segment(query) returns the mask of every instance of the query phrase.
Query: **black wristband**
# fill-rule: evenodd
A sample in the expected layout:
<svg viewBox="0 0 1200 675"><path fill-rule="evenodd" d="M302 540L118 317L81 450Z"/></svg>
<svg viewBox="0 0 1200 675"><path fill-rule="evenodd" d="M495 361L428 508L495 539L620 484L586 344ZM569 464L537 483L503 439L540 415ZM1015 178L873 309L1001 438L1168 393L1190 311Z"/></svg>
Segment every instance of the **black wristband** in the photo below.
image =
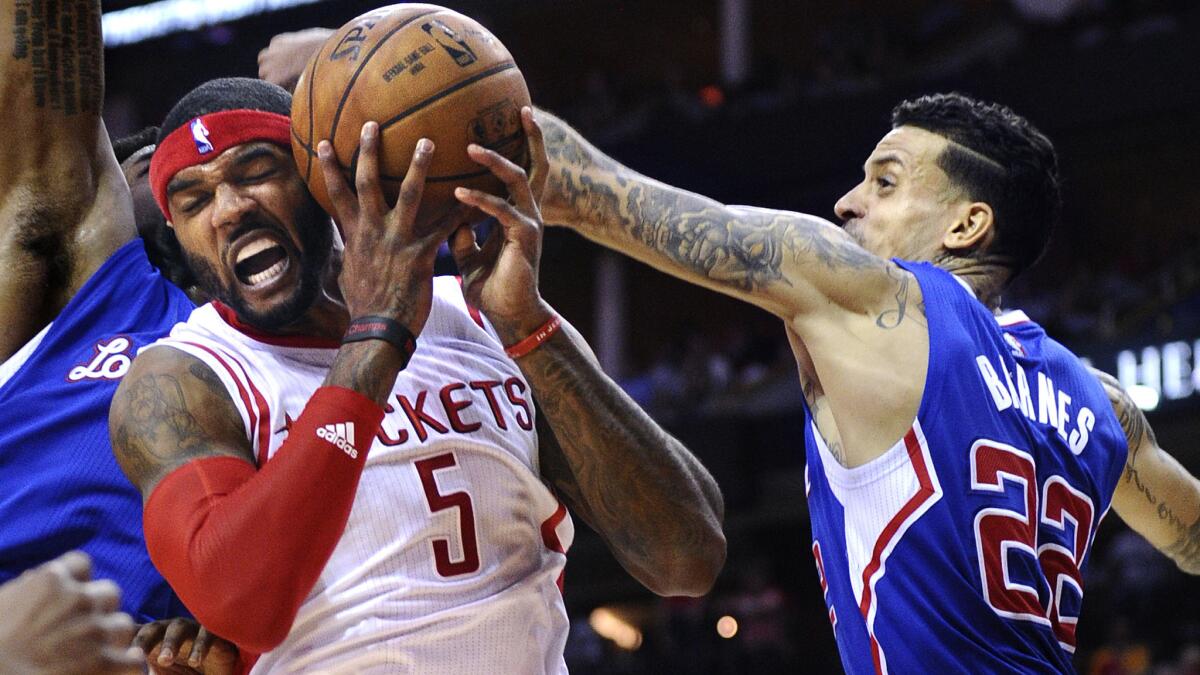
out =
<svg viewBox="0 0 1200 675"><path fill-rule="evenodd" d="M405 327L400 323L387 317L374 315L369 315L352 319L342 340L343 344L360 341L377 339L382 340L394 346L401 352L403 359L402 368L406 367L416 349L416 337Z"/></svg>

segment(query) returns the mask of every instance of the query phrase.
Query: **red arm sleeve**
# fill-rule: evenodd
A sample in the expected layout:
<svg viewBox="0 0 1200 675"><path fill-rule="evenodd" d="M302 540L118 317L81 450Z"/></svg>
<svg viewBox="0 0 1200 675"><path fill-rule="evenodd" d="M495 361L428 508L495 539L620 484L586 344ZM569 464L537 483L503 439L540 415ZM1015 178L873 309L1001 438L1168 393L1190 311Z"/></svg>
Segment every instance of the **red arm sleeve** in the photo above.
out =
<svg viewBox="0 0 1200 675"><path fill-rule="evenodd" d="M368 398L343 387L321 387L314 394L274 457L259 470L245 460L224 455L194 460L168 474L153 490L144 508L144 534L152 561L201 624L247 651L261 654L274 648L287 636L300 606L317 581L344 530L367 455L383 417L383 410ZM329 433L326 427L344 426L347 432Z"/></svg>

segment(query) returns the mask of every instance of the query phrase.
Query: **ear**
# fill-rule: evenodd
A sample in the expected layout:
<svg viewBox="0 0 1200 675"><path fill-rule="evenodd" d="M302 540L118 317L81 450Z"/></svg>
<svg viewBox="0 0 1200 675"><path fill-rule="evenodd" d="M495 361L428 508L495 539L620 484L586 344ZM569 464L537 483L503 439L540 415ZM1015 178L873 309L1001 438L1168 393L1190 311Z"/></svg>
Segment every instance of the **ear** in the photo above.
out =
<svg viewBox="0 0 1200 675"><path fill-rule="evenodd" d="M947 249L954 252L962 252L988 245L994 237L994 211L989 204L982 202L972 202L965 205L958 219L946 233L943 239L943 246Z"/></svg>

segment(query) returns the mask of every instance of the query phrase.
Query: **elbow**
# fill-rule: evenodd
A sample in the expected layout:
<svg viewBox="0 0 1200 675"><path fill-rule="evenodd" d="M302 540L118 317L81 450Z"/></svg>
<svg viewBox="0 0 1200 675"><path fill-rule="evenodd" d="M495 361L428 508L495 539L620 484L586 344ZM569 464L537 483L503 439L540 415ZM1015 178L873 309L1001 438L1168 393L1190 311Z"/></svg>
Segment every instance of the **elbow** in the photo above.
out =
<svg viewBox="0 0 1200 675"><path fill-rule="evenodd" d="M271 651L283 643L290 632L299 607L289 607L287 602L267 602L263 600L270 594L254 594L240 597L232 595L218 605L193 608L188 605L200 623L211 632L233 643L243 652L261 654Z"/></svg>
<svg viewBox="0 0 1200 675"><path fill-rule="evenodd" d="M1190 575L1200 575L1200 558L1193 558L1188 560L1180 559L1175 559L1175 562L1178 568L1183 572Z"/></svg>
<svg viewBox="0 0 1200 675"><path fill-rule="evenodd" d="M719 527L713 527L693 541L670 547L663 551L654 564L655 573L643 581L648 589L660 596L676 596L699 597L711 592L726 559L726 540Z"/></svg>

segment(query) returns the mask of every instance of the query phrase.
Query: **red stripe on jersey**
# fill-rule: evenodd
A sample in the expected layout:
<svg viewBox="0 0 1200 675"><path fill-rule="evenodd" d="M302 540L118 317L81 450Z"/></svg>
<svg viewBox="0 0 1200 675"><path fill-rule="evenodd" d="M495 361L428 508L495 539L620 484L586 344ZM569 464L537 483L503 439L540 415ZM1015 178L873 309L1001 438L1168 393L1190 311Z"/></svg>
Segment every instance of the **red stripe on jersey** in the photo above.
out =
<svg viewBox="0 0 1200 675"><path fill-rule="evenodd" d="M541 533L544 545L549 549L565 555L566 552L558 536L556 527L564 521L567 515L567 510L564 504L560 500L558 507L554 513L546 520L541 525ZM557 577L556 584L561 592L563 591L565 570Z"/></svg>
<svg viewBox="0 0 1200 675"><path fill-rule="evenodd" d="M877 539L873 550L872 559L863 572L863 595L860 605L860 611L867 624L876 674L883 672L880 648L874 634L869 616L871 606L875 599L872 587L872 579L880 570L898 532L921 506L936 494L935 488L918 439L914 428L910 428L904 438L908 457L918 480L919 488L916 492L889 521Z"/></svg>
<svg viewBox="0 0 1200 675"><path fill-rule="evenodd" d="M258 427L259 448L258 457L258 465L260 469L269 458L269 449L271 433L271 417L268 404L248 373L244 365L235 358L230 357L231 361L238 367L250 388L258 409L260 423Z"/></svg>
<svg viewBox="0 0 1200 675"><path fill-rule="evenodd" d="M461 276L457 276L456 278L463 292L464 303L467 309L469 314L476 324L482 329L486 330L479 310L469 303L465 295L465 290L463 287L463 280Z"/></svg>
<svg viewBox="0 0 1200 675"><path fill-rule="evenodd" d="M187 341L180 341L185 344L201 349L213 357L227 371L234 382L250 420L250 432L252 436L259 432L259 419L256 408L251 402L251 396L238 378L236 373L226 360L212 348L199 343Z"/></svg>
<svg viewBox="0 0 1200 675"><path fill-rule="evenodd" d="M290 335L280 335L268 333L241 321L235 311L222 303L214 300L212 304L220 318L231 327L244 335L262 343L285 347L337 349L341 347L341 341L337 339L331 339L312 336Z"/></svg>
<svg viewBox="0 0 1200 675"><path fill-rule="evenodd" d="M567 515L567 509L560 500L558 507L554 513L541 524L541 533L544 544L547 548L556 552L565 554L566 552L560 541L556 530L557 526L563 522Z"/></svg>

